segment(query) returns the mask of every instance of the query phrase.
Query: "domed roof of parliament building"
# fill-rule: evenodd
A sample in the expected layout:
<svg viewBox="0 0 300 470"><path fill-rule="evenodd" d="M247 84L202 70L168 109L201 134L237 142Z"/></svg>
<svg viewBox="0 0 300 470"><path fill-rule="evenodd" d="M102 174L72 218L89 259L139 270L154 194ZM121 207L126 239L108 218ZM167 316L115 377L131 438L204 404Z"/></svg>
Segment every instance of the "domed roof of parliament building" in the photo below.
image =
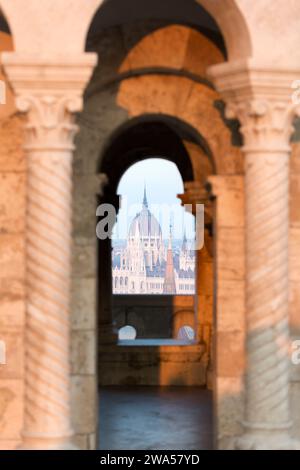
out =
<svg viewBox="0 0 300 470"><path fill-rule="evenodd" d="M146 193L146 187L144 190L144 195L143 200L142 209L134 218L130 225L129 232L129 237L135 237L138 229L139 238L156 237L161 237L162 233L160 225L156 218L150 211L148 207L148 203Z"/></svg>

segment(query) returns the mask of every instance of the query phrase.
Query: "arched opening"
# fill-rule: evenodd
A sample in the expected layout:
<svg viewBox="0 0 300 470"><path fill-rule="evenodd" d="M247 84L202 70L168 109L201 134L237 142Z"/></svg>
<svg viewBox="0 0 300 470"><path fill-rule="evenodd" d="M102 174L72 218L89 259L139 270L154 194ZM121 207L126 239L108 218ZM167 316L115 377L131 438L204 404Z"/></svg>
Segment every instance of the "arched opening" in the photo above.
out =
<svg viewBox="0 0 300 470"><path fill-rule="evenodd" d="M184 192L183 181L176 165L170 161L160 158L148 158L133 165L124 172L117 189L117 194L122 201L112 235L112 292L113 296L112 319L118 329L129 321L135 327L135 321L144 323L137 339L173 338L173 322L174 305L183 306L187 303L191 303L191 314L196 318L194 297L190 301L186 296L195 296L195 253L194 246L195 230L194 217L184 210L177 195ZM120 277L120 285L116 282ZM101 246L98 254L101 256Z"/></svg>
<svg viewBox="0 0 300 470"><path fill-rule="evenodd" d="M97 14L97 21L92 25L87 43L87 50L98 52L102 61L86 91L84 112L78 118L80 127L75 156L75 205L87 207L85 198L92 203L91 188L98 194L97 204L106 203L113 205L117 214L119 209L118 186L124 173L134 164L155 157L160 157L176 165L183 181L184 190L180 197L182 203L190 204L193 212L197 203L205 201L207 208L205 222L205 253L197 257L197 287L204 286L192 303L181 304L176 301L172 337L164 340L173 341L181 327L190 326L194 329L194 344L172 344L145 346L137 343L120 348L117 329L111 324L112 300L111 292L115 286L126 288L144 290L144 281L130 279L129 275L116 276L113 283L111 272L111 241L98 240L98 259L97 278L85 262L79 260L76 272L76 296L85 285L96 286L98 320L97 327L99 349L97 376L101 385L112 385L118 377L119 384L136 387L140 384L184 386L182 397L196 386L211 386L213 319L216 297L214 289L214 267L213 206L207 191L207 178L215 174L237 174L240 170L242 160L235 139L235 131L224 118L223 106L219 96L206 76L206 69L209 65L225 61L226 53L220 31L213 21L216 35L214 39L198 18L186 3L181 5L181 13L189 11L189 17L181 18L155 12L155 19L143 16L125 23L111 12L111 22L101 25L101 8ZM75 215L75 245L86 253L86 260L94 253L91 240L94 235L93 212L88 209ZM145 333L144 325L136 314L134 327L141 338ZM205 426L211 439L211 404L206 408L209 418ZM207 405L212 398L209 390L203 403L197 387L197 395L200 402ZM104 421L100 411L100 436L110 431L103 428ZM127 319L122 325L131 325L132 312L126 311ZM191 309L193 317L198 314L196 325L191 320ZM186 382L186 369L190 368L189 378ZM99 178L106 183L99 186ZM102 6L108 9L110 1ZM143 348L141 355L136 348ZM100 440L100 446L108 445ZM145 361L141 365L141 356ZM196 8L202 9L194 2Z"/></svg>
<svg viewBox="0 0 300 470"><path fill-rule="evenodd" d="M212 171L213 164L207 143L195 130L185 123L169 116L149 115L134 119L114 132L104 149L99 170L101 174L105 173L107 180L98 204L111 202L119 215L113 231L113 253L110 239L98 240L98 257L99 379L102 394L107 397L104 386L121 386L119 393L126 393L124 386L130 387L130 394L139 393L137 386L146 386L156 395L160 387L181 385L181 395L183 402L187 386L205 387L208 363L204 354L201 361L195 360L197 352L204 351L202 342L196 334L198 326L198 298L195 294L195 278L196 260L195 253L189 247L193 241L194 215L185 212L176 195L185 193L185 184L192 184L194 179L193 161L188 146L198 147L203 159L203 171ZM127 325L134 327L137 333L136 339L124 337L118 342L118 337L109 341L107 335L113 338L112 329L122 331ZM198 407L207 406L210 392L206 392L202 402L203 389L198 388ZM192 318L192 327L187 328L178 335L178 325L186 326L187 317ZM160 213L160 206L169 206L174 212ZM136 203L130 216L127 218L131 203ZM100 431L104 432L100 413ZM170 214L172 221L172 233L170 233ZM209 418L205 425L212 428ZM109 320L112 328L108 331ZM122 212L128 203L124 215ZM173 287L165 290L165 286Z"/></svg>
<svg viewBox="0 0 300 470"><path fill-rule="evenodd" d="M119 192L118 188L127 172L135 166L141 166L141 170L137 174L145 176L138 183L131 180L129 187L139 188L135 194L135 204L142 201L145 182L153 161L153 178L156 182L156 193L168 177L167 171L160 177L160 168L159 161L152 158L158 156L164 159L166 167L174 168L178 182L173 194L174 201L179 205L179 201L176 196L185 191L183 183L191 184L194 178L194 172L191 156L188 150L190 145L199 148L202 156L203 174L213 172L213 165L207 144L196 131L185 123L167 116L149 116L133 120L113 133L109 143L105 147L101 160L100 173L105 173L108 182L103 189L103 194L99 199L99 203L111 203L115 208L117 214L119 209ZM141 286L150 292L162 293L164 279L157 277L157 281L144 279L144 284L137 280L128 264L127 256L122 256L121 246L116 243L116 250L113 271L113 281L109 284L108 279L111 269L111 239L98 240L98 254L99 258L98 271L98 285L100 330L111 321L111 316L106 312L111 312L113 308L107 292L118 294L115 298L115 316L118 328L127 322L128 311L134 316L133 308L124 306L123 314L120 314L121 305L125 300L118 295L127 293L140 295ZM170 310L163 332L158 329L146 334L143 327L138 329L142 338L176 338L174 326L183 311L189 310L195 318L196 300L191 296L195 293L194 280L194 273L189 278L189 267L185 273L183 264L188 263L189 253L183 256L179 249L175 260L179 274L177 295L183 297L160 299L165 308ZM149 243L149 247L144 247L146 257L151 256L146 262L147 265L152 256L157 257L157 254L151 252L151 239L143 241ZM183 239L184 231L182 224L183 208L179 207L178 225ZM170 214L167 214L164 227L166 238L168 238ZM131 277L125 289L125 281L121 286L120 279L121 272L126 278ZM118 225L128 225L128 221L120 214L120 223L114 228L118 229ZM140 298L136 298L136 308L140 308L144 305ZM159 303L159 299L147 299L148 304ZM123 242L127 235L122 229ZM160 219L159 211L156 215L156 220ZM179 242L181 250L183 242L182 238ZM186 218L193 218L190 214L186 214ZM135 237L132 232L132 246ZM150 165L143 166L149 160ZM185 299L184 294L191 297ZM191 264L196 260L192 257ZM101 377L105 375L102 370Z"/></svg>
<svg viewBox="0 0 300 470"><path fill-rule="evenodd" d="M87 50L91 50L96 41L97 36L102 30L112 28L121 25L131 24L132 25L144 24L140 30L139 36L135 39L131 38L130 48L134 47L134 42L141 40L141 34L146 22L149 22L150 31L156 30L158 23L163 24L178 24L188 25L196 28L208 37L226 56L226 49L223 37L215 20L200 3L193 0L180 0L175 3L171 0L165 0L163 3L158 0L144 1L142 5L138 0L127 0L126 4L120 0L110 0L103 3L94 16L89 29L86 42Z"/></svg>

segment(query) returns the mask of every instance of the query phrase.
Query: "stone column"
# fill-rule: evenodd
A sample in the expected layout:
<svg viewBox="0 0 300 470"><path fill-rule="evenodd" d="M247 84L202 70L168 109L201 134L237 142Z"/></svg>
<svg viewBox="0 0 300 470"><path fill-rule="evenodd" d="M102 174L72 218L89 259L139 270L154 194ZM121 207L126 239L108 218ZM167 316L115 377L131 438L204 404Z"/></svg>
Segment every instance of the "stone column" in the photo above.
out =
<svg viewBox="0 0 300 470"><path fill-rule="evenodd" d="M244 435L236 440L236 447L243 449L279 449L296 448L298 444L292 441L289 434L291 424L289 408L289 352L288 276L289 180L289 142L292 131L292 123L296 109L292 102L290 86L297 73L257 66L252 62L234 64L223 64L210 69L218 90L222 93L227 103L227 118L239 118L244 139L245 179L246 266L246 366Z"/></svg>
<svg viewBox="0 0 300 470"><path fill-rule="evenodd" d="M23 58L15 54L6 54L3 58L6 73L15 93L17 109L28 117L25 126L25 150L27 159L26 256L26 299L25 362L24 383L25 387L24 406L23 449L70 449L72 436L70 405L69 337L70 333L71 225L71 202L73 140L77 127L74 122L74 114L82 109L82 93L95 64L95 55L84 54L74 60L44 61Z"/></svg>
<svg viewBox="0 0 300 470"><path fill-rule="evenodd" d="M185 193L179 196L183 205L191 205L192 212L195 216L196 210L196 204L204 204L204 247L196 252L196 273L195 286L196 290L195 301L195 336L197 341L206 345L207 379L211 387L212 363L212 353L213 315L213 244L212 235L213 213L213 205L209 194L202 182L197 181L185 183Z"/></svg>

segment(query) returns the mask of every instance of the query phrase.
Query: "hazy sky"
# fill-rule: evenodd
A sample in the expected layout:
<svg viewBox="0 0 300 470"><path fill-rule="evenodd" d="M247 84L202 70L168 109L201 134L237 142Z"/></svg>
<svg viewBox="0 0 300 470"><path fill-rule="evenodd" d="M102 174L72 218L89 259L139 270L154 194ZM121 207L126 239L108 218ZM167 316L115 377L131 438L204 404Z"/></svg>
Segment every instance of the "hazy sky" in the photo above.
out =
<svg viewBox="0 0 300 470"><path fill-rule="evenodd" d="M169 231L170 217L172 222L174 238L182 238L185 225L187 238L194 238L194 217L186 212L181 205L181 201L175 196L184 192L182 178L175 164L166 160L158 158L152 158L137 163L131 166L124 174L118 186L118 194L122 196L122 206L119 212L117 224L114 226L113 238L127 238L130 223L134 217L141 209L144 190L144 185L146 185L146 189L149 209L156 217L160 223L163 233L163 238L168 238Z"/></svg>

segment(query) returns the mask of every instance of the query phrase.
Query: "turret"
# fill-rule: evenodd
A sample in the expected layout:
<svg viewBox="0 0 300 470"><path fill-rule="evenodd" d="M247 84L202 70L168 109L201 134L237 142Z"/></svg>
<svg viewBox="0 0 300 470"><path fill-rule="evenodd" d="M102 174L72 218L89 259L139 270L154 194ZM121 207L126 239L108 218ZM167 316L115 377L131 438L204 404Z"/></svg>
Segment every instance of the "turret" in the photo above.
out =
<svg viewBox="0 0 300 470"><path fill-rule="evenodd" d="M175 294L176 292L176 286L174 268L173 258L172 241L172 225L170 224L169 240L168 244L167 257L167 261L165 275L163 290L164 295L165 294Z"/></svg>

